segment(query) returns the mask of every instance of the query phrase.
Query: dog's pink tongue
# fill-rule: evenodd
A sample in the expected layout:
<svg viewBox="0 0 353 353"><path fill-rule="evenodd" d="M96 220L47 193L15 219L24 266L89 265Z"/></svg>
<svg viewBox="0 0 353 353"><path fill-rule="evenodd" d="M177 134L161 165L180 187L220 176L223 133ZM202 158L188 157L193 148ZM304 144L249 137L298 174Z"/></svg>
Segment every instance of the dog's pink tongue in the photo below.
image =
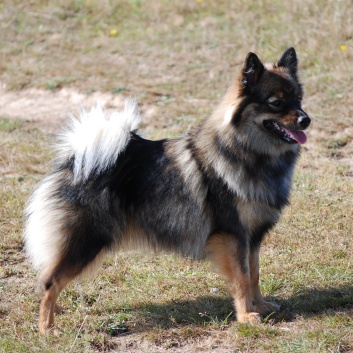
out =
<svg viewBox="0 0 353 353"><path fill-rule="evenodd" d="M283 128L286 132L289 135L298 142L298 143L303 144L307 141L307 137L305 133L302 131L294 131L284 128Z"/></svg>

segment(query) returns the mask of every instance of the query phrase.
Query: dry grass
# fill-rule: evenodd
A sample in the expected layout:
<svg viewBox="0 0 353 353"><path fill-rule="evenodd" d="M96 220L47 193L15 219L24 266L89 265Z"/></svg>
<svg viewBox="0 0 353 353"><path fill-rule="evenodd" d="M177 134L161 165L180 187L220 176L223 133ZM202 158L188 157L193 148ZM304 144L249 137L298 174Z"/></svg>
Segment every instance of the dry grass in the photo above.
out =
<svg viewBox="0 0 353 353"><path fill-rule="evenodd" d="M163 255L118 254L108 260L97 277L88 283L71 285L59 298L64 312L57 317L57 324L64 332L58 337L39 338L37 330L38 301L34 273L29 269L22 252L22 211L29 192L48 170L50 136L35 128L22 115L21 120L0 119L0 352L210 352L347 352L353 349L353 266L352 262L353 206L353 83L353 8L348 0L333 2L297 0L293 2L269 1L142 1L28 1L6 0L0 2L0 82L10 90L37 88L54 92L64 88L77 90L86 94L103 91L122 96L137 96L145 112L153 108L145 123L145 133L152 138L175 136L207 116L238 71L248 51L256 51L263 60L273 60L288 46L295 46L301 60L302 78L306 91L305 108L314 121L296 173L291 205L276 228L267 239L262 252L262 288L265 295L278 301L284 309L276 316L267 317L267 323L255 326L239 325L234 320L233 309L226 285L221 277L211 271L207 263L196 263Z"/></svg>

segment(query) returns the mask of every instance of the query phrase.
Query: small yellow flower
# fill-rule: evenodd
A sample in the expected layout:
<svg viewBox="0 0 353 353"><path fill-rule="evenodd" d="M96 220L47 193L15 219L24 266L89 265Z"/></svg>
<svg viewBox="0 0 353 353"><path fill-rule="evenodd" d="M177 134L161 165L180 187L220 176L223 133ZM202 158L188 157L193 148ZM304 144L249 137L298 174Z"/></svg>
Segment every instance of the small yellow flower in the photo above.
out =
<svg viewBox="0 0 353 353"><path fill-rule="evenodd" d="M109 36L113 37L117 36L118 31L116 30L118 29L110 29L109 34Z"/></svg>
<svg viewBox="0 0 353 353"><path fill-rule="evenodd" d="M346 51L347 50L347 46L345 45L341 45L340 48L342 51Z"/></svg>
<svg viewBox="0 0 353 353"><path fill-rule="evenodd" d="M197 0L198 3L202 3L204 1L202 0Z"/></svg>

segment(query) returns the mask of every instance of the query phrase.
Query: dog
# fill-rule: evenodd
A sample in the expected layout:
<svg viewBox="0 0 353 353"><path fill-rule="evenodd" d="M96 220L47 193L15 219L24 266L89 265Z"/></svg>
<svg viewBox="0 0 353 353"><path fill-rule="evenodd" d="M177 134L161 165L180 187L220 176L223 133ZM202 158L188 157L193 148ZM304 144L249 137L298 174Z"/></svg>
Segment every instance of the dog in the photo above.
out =
<svg viewBox="0 0 353 353"><path fill-rule="evenodd" d="M142 138L137 132L140 117L136 102L128 100L123 111L110 113L98 105L88 112L83 111L79 118L71 118L66 128L58 137L57 152L52 172L42 180L29 199L25 212L25 249L35 269L39 272L42 291L39 319L39 331L44 334L53 329L56 303L59 294L69 282L92 271L110 251L130 247L148 247L157 251L168 251L196 259L206 255L213 261L229 282L238 321L244 323L256 323L261 321L261 315L278 310L279 306L264 300L259 287L259 255L260 245L265 235L277 222L284 207L288 204L294 168L300 152L300 145L306 142L305 130L310 124L310 118L301 107L303 89L298 77L298 59L294 48L288 48L274 65L264 65L256 54L249 52L239 76L228 90L218 106L209 118L180 138L153 141Z"/></svg>

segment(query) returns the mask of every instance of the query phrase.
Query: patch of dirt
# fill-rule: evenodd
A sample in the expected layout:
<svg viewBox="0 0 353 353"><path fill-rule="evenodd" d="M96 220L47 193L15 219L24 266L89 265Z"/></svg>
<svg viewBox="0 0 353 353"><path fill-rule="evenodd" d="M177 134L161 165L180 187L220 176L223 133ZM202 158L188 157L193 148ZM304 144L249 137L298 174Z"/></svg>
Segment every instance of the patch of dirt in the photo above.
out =
<svg viewBox="0 0 353 353"><path fill-rule="evenodd" d="M72 89L65 88L53 91L32 88L18 91L7 91L5 85L0 85L0 115L7 118L22 119L43 130L50 133L58 131L69 114L77 114L81 108L88 109L99 102L107 108L121 109L124 105L125 97L120 96L107 93L96 92L89 94L80 93ZM155 114L155 109L144 105L143 116L147 118Z"/></svg>
<svg viewBox="0 0 353 353"><path fill-rule="evenodd" d="M202 337L188 341L181 342L180 340L167 340L161 344L156 344L144 338L137 338L135 335L131 336L122 336L114 340L114 348L109 352L116 353L121 352L130 353L151 352L160 353L164 352L177 353L199 353L208 352L221 353L232 352L234 348L227 336L226 332L220 333L218 332L215 337L211 332L209 337Z"/></svg>

